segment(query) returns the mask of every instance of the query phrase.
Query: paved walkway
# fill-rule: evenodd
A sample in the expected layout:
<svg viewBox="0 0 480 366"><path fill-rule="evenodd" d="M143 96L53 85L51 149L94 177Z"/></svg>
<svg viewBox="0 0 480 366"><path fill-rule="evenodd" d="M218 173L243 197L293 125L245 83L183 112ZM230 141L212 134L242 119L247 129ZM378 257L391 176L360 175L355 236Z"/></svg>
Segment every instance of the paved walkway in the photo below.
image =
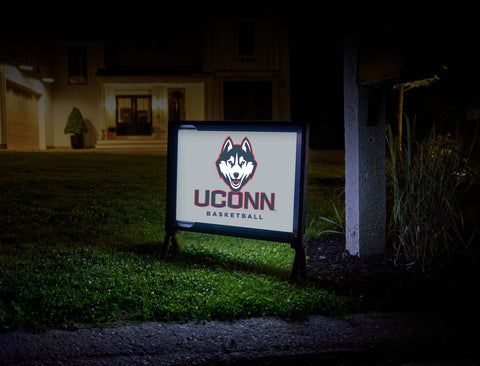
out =
<svg viewBox="0 0 480 366"><path fill-rule="evenodd" d="M108 328L83 329L75 331L64 331L56 330L38 334L15 332L0 335L0 365L277 365L408 365L469 366L480 365L480 353L471 346L477 344L477 334L456 333L461 327L442 324L433 318L419 314L371 312L353 315L350 319L344 320L320 316L312 316L303 321L288 321L277 318L257 318L232 321L189 322L184 324L175 322L162 323L154 322Z"/></svg>

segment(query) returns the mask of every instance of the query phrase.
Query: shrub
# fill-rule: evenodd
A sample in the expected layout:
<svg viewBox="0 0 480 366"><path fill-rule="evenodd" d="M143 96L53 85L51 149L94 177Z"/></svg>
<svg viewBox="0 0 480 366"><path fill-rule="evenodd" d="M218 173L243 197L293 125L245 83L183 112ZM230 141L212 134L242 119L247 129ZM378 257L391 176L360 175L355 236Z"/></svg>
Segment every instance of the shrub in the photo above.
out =
<svg viewBox="0 0 480 366"><path fill-rule="evenodd" d="M75 135L80 135L85 134L88 132L88 128L86 123L81 113L78 108L74 107L73 108L71 112L68 117L66 125L64 129L64 133L66 134L71 133Z"/></svg>
<svg viewBox="0 0 480 366"><path fill-rule="evenodd" d="M459 202L460 196L466 192L472 180L472 173L468 165L471 149L454 141L451 137L438 135L434 126L423 140L414 140L412 129L407 119L405 138L400 150L397 139L393 135L390 126L387 127L389 155L387 159L387 189L389 193L389 202L391 206L389 231L392 235L395 262L404 259L409 267L415 267L428 274L446 264L460 245L467 245L463 232L463 217Z"/></svg>

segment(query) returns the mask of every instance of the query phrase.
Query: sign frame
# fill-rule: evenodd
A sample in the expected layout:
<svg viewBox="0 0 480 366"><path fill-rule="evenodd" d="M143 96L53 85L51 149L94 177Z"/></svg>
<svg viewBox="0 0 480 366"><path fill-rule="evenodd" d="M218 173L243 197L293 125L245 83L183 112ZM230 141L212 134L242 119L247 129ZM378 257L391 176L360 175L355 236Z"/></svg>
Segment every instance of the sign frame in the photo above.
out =
<svg viewBox="0 0 480 366"><path fill-rule="evenodd" d="M291 282L296 282L298 275L305 276L306 269L305 250L305 228L308 158L309 124L305 122L234 121L169 121L167 157L167 175L165 237L161 253L162 258L166 258L170 242L174 250L178 249L178 242L175 235L177 231L189 231L270 241L290 243L295 252L295 257L290 278ZM296 133L294 186L292 194L294 195L293 202L292 231L269 230L232 225L224 225L201 222L181 221L177 216L177 197L178 185L179 151L181 147L179 143L179 133L184 130L203 131L233 133L242 132L249 133L253 132L258 133L285 132Z"/></svg>

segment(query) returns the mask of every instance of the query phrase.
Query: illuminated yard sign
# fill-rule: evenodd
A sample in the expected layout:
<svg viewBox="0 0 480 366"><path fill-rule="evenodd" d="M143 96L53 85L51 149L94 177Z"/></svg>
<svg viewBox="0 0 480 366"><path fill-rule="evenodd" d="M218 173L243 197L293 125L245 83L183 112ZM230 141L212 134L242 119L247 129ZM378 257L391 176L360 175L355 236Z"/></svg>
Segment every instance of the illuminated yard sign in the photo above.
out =
<svg viewBox="0 0 480 366"><path fill-rule="evenodd" d="M308 129L306 125L290 122L186 122L169 123L166 237L163 250L165 254L171 238L176 244L175 231L184 230L285 242L290 242L297 253L292 273L295 277L298 270L304 271L304 240L307 156Z"/></svg>

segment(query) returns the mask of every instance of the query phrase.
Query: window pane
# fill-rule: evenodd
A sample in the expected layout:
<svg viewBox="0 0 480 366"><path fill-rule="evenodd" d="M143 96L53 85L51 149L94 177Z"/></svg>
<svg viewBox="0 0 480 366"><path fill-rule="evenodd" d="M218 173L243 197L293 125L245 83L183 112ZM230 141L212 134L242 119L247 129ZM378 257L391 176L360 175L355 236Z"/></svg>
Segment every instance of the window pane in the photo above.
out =
<svg viewBox="0 0 480 366"><path fill-rule="evenodd" d="M224 120L272 120L272 86L271 82L224 82Z"/></svg>
<svg viewBox="0 0 480 366"><path fill-rule="evenodd" d="M255 52L255 45L254 28L253 23L246 22L238 24L238 56L253 56Z"/></svg>
<svg viewBox="0 0 480 366"><path fill-rule="evenodd" d="M68 78L69 84L87 84L87 55L85 47L68 47Z"/></svg>
<svg viewBox="0 0 480 366"><path fill-rule="evenodd" d="M185 120L185 88L169 88L168 91L169 99L168 106L168 110L169 120L174 121L181 121Z"/></svg>
<svg viewBox="0 0 480 366"><path fill-rule="evenodd" d="M136 100L136 105L137 109L136 120L137 123L150 123L151 121L151 98L149 97L137 97Z"/></svg>
<svg viewBox="0 0 480 366"><path fill-rule="evenodd" d="M117 97L117 122L120 123L129 123L133 122L132 99L133 98L127 97Z"/></svg>

